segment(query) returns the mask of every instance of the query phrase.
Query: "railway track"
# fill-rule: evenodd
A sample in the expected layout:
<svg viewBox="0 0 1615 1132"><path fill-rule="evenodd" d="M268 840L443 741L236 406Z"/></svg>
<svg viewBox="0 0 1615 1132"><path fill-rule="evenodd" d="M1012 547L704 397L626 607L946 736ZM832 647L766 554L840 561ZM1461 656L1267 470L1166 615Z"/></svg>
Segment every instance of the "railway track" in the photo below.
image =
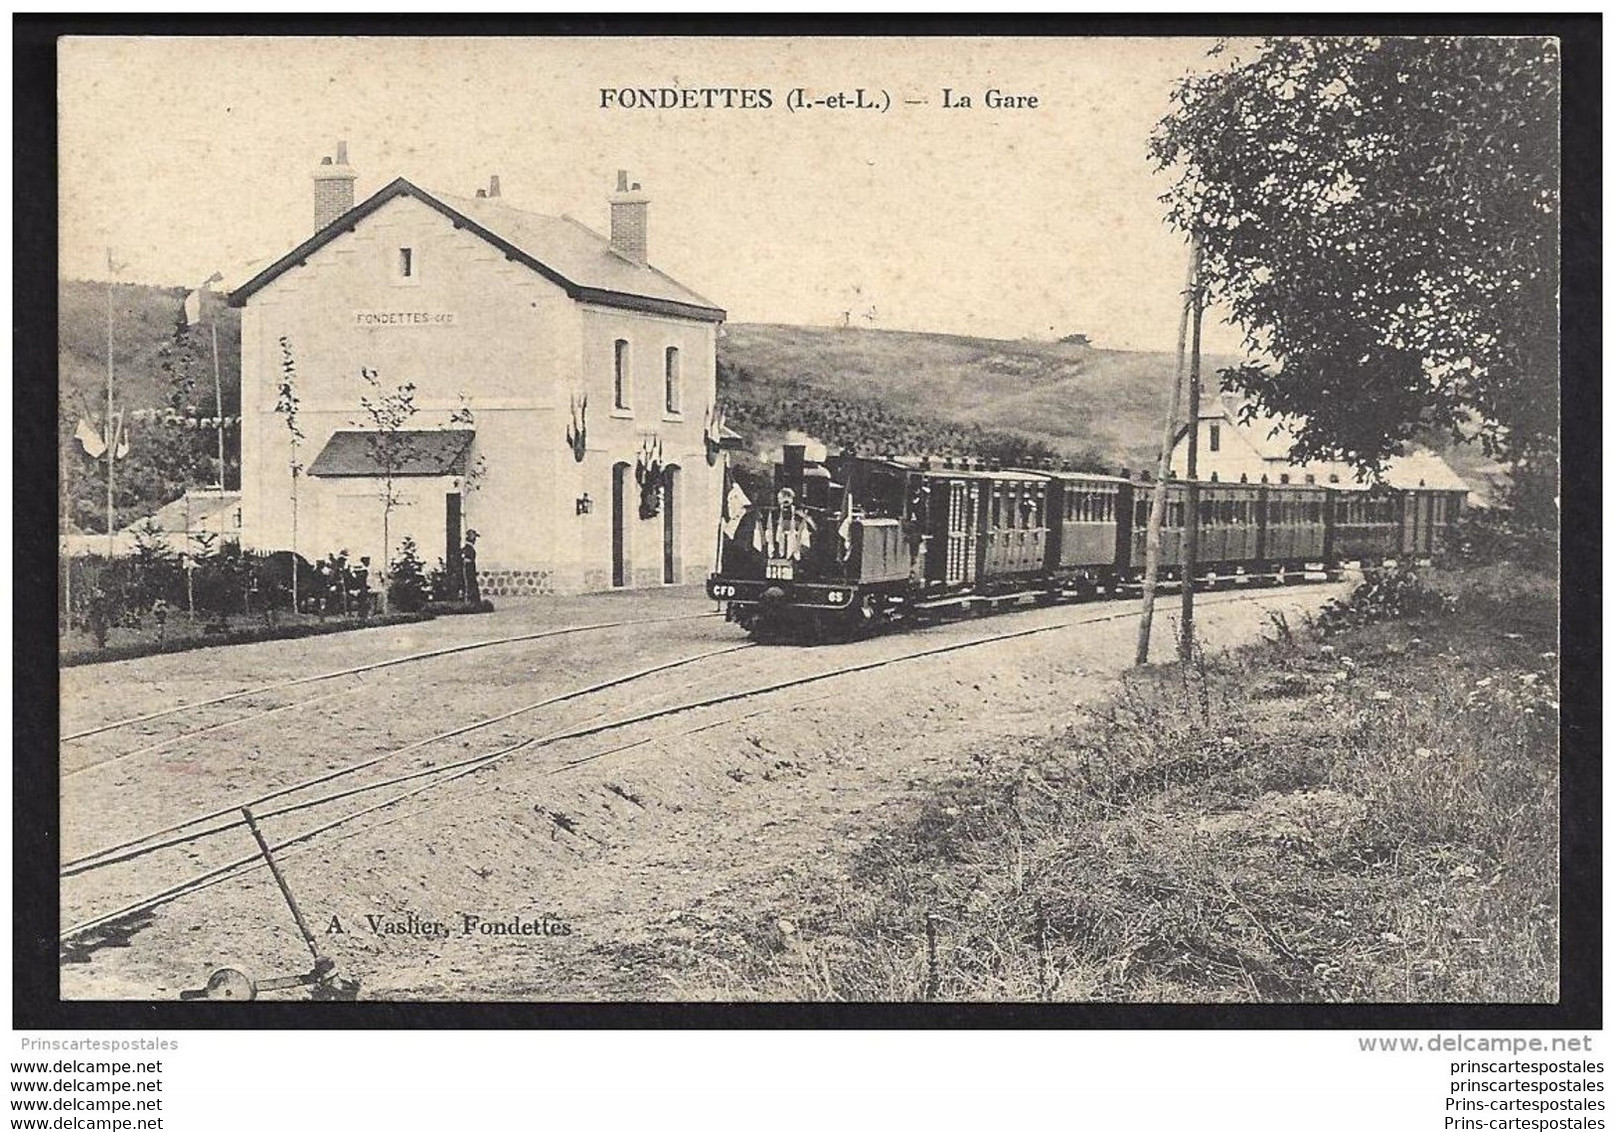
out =
<svg viewBox="0 0 1615 1132"><path fill-rule="evenodd" d="M591 623L512 635L445 647L331 671L266 684L97 725L64 735L60 741L64 746L98 736L166 720L189 713L197 713L290 690L342 680L355 680L351 687L287 702L275 702L220 721L207 720L131 749L62 766L62 778L72 777L117 763L155 753L185 741L260 722L265 719L355 694L368 686L362 678L371 673L404 665L461 655L480 650L579 634L718 617L716 611L666 617Z"/></svg>
<svg viewBox="0 0 1615 1132"><path fill-rule="evenodd" d="M740 703L858 674L1000 643L1135 617L1138 609L1086 609L1083 615L1056 623L1006 631L835 666L824 670L755 684L611 718L609 711L547 733L532 735L479 754L348 787L265 810L262 806L334 781L434 743L482 729L539 708L586 697L656 673L755 647L744 643L688 657L568 692L454 729L367 760L201 814L120 845L107 847L62 865L64 879L114 866L167 849L176 849L224 834L246 824L238 815L242 805L251 806L262 820L316 809L394 787L404 789L272 842L273 851L295 850L324 835L489 768L519 754L526 756L564 742L614 734L702 709ZM60 931L63 944L263 866L262 856L253 854L228 861ZM629 749L738 723L766 711L794 710L825 696L818 696L793 704L769 704L690 726L679 725L574 758L542 764L523 774L556 775ZM1253 603L1276 595L1268 592L1207 594L1206 605ZM348 830L343 839L422 814L440 802ZM727 681L736 674L729 672L715 675Z"/></svg>

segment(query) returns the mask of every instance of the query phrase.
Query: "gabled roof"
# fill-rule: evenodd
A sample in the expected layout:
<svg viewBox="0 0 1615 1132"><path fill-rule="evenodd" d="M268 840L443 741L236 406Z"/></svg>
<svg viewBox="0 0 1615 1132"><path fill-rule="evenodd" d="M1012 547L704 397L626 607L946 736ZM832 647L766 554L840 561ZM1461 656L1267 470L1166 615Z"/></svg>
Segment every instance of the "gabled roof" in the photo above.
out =
<svg viewBox="0 0 1615 1132"><path fill-rule="evenodd" d="M165 532L182 532L201 529L211 520L229 520L231 511L240 506L241 492L197 491L187 493L161 507L153 514L128 524L121 533L133 535L149 523L155 523L157 528Z"/></svg>
<svg viewBox="0 0 1615 1132"><path fill-rule="evenodd" d="M463 475L475 432L469 429L442 429L438 430L403 430L393 435L398 437L396 466L391 470L394 477ZM388 474L378 451L381 433L362 430L339 430L333 434L308 469L307 474L316 477L381 477Z"/></svg>
<svg viewBox="0 0 1615 1132"><path fill-rule="evenodd" d="M725 320L726 312L656 269L630 260L611 249L610 240L570 218L546 216L511 208L497 198L469 199L428 192L399 177L231 292L229 302L242 307L252 295L295 266L301 266L316 251L346 233L390 201L408 196L444 215L455 227L467 230L564 289L571 298L584 302L714 322Z"/></svg>
<svg viewBox="0 0 1615 1132"><path fill-rule="evenodd" d="M1426 488L1444 491L1470 491L1470 486L1438 454L1422 448L1417 448L1404 456L1394 456L1388 459L1383 477L1390 486L1400 489Z"/></svg>

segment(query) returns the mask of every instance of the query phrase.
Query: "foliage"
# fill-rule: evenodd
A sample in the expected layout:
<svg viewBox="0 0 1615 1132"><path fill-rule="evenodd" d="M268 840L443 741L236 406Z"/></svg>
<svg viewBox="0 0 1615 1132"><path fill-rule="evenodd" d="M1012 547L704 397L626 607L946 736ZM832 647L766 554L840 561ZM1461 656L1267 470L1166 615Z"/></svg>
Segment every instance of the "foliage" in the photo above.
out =
<svg viewBox="0 0 1615 1132"><path fill-rule="evenodd" d="M1377 622L1447 614L1453 611L1454 602L1451 597L1427 585L1416 570L1400 565L1396 567L1364 570L1364 579L1347 597L1334 599L1325 604L1316 617L1316 626L1320 636L1329 637L1351 628Z"/></svg>
<svg viewBox="0 0 1615 1132"><path fill-rule="evenodd" d="M360 374L372 392L360 397L360 405L371 426L368 443L372 457L382 473L378 480L378 494L383 510L383 533L382 562L390 561L390 522L393 511L408 502L398 488L397 479L402 472L421 458L417 440L407 427L419 410L415 403L416 386L408 381L392 389L383 388L377 371L363 367Z"/></svg>
<svg viewBox="0 0 1615 1132"><path fill-rule="evenodd" d="M1521 513L1505 506L1486 509L1468 509L1457 519L1453 538L1460 560L1475 564L1510 562L1529 568L1556 573L1558 566L1558 533L1556 527L1547 528L1524 517Z"/></svg>
<svg viewBox="0 0 1615 1132"><path fill-rule="evenodd" d="M406 535L401 542L398 554L389 565L387 595L389 608L404 612L416 612L426 604L429 594L428 577L414 539Z"/></svg>
<svg viewBox="0 0 1615 1132"><path fill-rule="evenodd" d="M116 407L123 416L130 451L114 467L114 523L119 529L183 494L187 488L219 482L216 433L212 429L188 427L185 422L238 412L239 316L209 292L202 295L207 320L218 322L220 378L224 402L222 413L215 397L210 328L181 326L177 318L184 291L116 284L114 297L113 352ZM88 457L73 435L81 418L100 432L106 432L106 284L66 281L61 285L58 438L59 470L68 518L76 529L99 534L106 532L106 465ZM238 430L226 432L226 486L239 483Z"/></svg>
<svg viewBox="0 0 1615 1132"><path fill-rule="evenodd" d="M93 628L96 618L103 618L108 627L141 628L161 609L170 619L182 613L221 625L234 616L266 617L290 609L289 578L294 561L298 569L308 573L307 564L285 552L265 553L245 552L235 543L217 544L212 536L194 536L189 565L168 543L165 534L149 523L138 530L133 553L125 557L78 556L71 559L73 609L65 612L67 626Z"/></svg>
<svg viewBox="0 0 1615 1132"><path fill-rule="evenodd" d="M175 581L180 572L179 555L168 545L166 534L152 521L148 520L136 529L136 538L131 557L130 604L137 609L149 609L173 592Z"/></svg>
<svg viewBox="0 0 1615 1132"><path fill-rule="evenodd" d="M1210 296L1228 306L1252 349L1278 360L1279 371L1254 363L1221 371L1225 388L1248 395L1251 412L1303 418L1296 449L1303 458L1344 458L1371 468L1426 428L1464 437L1476 432L1488 452L1552 467L1557 459L1558 375L1558 55L1553 40L1497 37L1339 38L1265 39L1251 59L1182 81L1150 144L1154 161L1178 175L1165 199L1173 226L1200 235Z"/></svg>

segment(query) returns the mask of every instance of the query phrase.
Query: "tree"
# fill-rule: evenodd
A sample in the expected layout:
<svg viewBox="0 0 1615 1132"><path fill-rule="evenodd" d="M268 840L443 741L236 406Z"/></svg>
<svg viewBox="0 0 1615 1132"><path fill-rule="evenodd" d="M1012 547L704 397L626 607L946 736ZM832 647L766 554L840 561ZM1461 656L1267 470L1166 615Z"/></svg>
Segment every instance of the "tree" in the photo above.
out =
<svg viewBox="0 0 1615 1132"><path fill-rule="evenodd" d="M281 336L279 340L282 355L281 372L277 387L277 396L274 410L282 419L288 433L289 453L291 524L291 600L294 614L299 608L298 577L298 484L303 469L298 448L305 438L298 422L300 400L297 394L297 375L295 359L289 337Z"/></svg>
<svg viewBox="0 0 1615 1132"><path fill-rule="evenodd" d="M1174 227L1201 235L1208 296L1225 304L1253 351L1273 360L1222 370L1223 388L1248 396L1248 416L1305 417L1295 436L1298 458L1346 459L1369 471L1422 433L1480 440L1487 453L1512 461L1518 471L1556 477L1558 453L1558 54L1551 39L1421 38L1266 39L1249 59L1182 80L1151 142L1151 157L1178 179L1163 199Z"/></svg>
<svg viewBox="0 0 1615 1132"><path fill-rule="evenodd" d="M383 571L391 560L390 522L393 511L409 502L398 488L398 477L421 458L416 436L407 427L419 410L415 403L416 385L405 383L391 390L383 388L377 371L362 367L361 374L372 392L360 397L360 405L371 426L369 437L370 454L380 472L378 494L383 510L383 544L381 562Z"/></svg>
<svg viewBox="0 0 1615 1132"><path fill-rule="evenodd" d="M182 312L175 322L173 332L157 350L158 366L167 379L165 411L143 414L151 420L145 435L152 465L166 487L177 484L181 493L187 487L215 483L226 485L229 469L219 466L216 425L202 425L224 417L225 407L215 395L211 347L199 324L187 322ZM166 501L174 495L161 495L158 502Z"/></svg>

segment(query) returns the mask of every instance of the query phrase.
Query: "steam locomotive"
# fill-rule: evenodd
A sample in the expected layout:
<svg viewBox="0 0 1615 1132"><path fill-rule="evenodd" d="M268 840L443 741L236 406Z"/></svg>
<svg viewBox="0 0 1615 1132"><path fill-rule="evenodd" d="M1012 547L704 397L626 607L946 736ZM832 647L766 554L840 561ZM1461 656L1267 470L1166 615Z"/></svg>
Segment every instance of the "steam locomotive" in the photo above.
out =
<svg viewBox="0 0 1615 1132"><path fill-rule="evenodd" d="M726 616L760 639L821 639L952 608L1123 595L1142 579L1153 484L1127 478L1070 471L989 468L978 462L838 454L821 463L805 460L805 445L788 445L774 471L773 496L747 508L722 546L719 570L708 579L707 595L726 606ZM1431 557L1447 545L1463 494L1437 489L1389 490L1346 485L1192 482L1168 481L1160 547L1160 577L1182 579L1189 522L1196 523L1195 574L1204 584L1300 581L1309 569L1334 574L1345 562Z"/></svg>

